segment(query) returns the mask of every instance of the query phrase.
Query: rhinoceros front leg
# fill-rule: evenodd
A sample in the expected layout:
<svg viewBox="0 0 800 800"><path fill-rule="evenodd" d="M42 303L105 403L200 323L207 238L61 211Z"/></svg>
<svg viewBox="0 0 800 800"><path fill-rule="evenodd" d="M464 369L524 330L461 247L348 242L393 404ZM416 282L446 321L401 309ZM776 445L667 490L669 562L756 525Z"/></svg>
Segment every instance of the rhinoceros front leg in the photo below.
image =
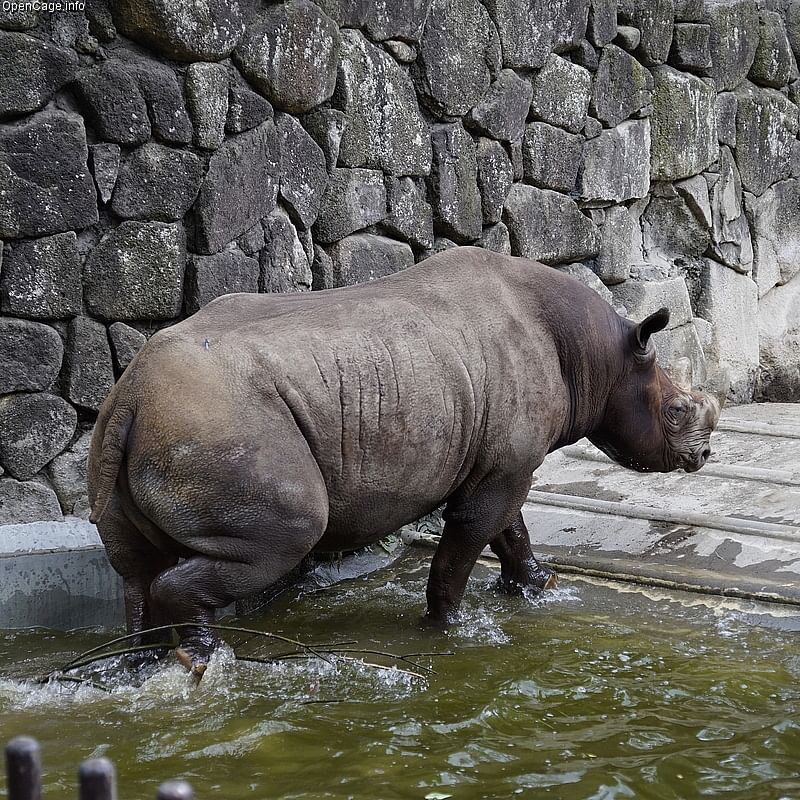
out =
<svg viewBox="0 0 800 800"><path fill-rule="evenodd" d="M465 496L457 493L448 503L444 514L445 526L431 565L427 591L427 611L423 622L437 626L445 626L453 622L461 602L468 578L478 558L485 547L508 528L517 515L527 492L527 484L516 476L492 476L480 483L477 489ZM524 471L522 476L531 474Z"/></svg>
<svg viewBox="0 0 800 800"><path fill-rule="evenodd" d="M499 558L501 565L501 575L497 585L500 590L510 594L520 594L524 588L529 586L541 590L557 587L557 577L554 571L541 565L534 556L531 550L529 536L521 511L520 511L511 525L490 542L490 548Z"/></svg>

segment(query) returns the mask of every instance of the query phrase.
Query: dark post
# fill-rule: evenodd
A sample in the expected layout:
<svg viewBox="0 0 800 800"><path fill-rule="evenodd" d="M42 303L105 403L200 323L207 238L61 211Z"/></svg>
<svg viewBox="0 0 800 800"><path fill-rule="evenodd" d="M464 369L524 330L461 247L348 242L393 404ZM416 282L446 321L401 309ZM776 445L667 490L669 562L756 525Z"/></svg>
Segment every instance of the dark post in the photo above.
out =
<svg viewBox="0 0 800 800"><path fill-rule="evenodd" d="M157 800L193 800L193 791L190 785L184 781L169 781L160 785L157 795Z"/></svg>
<svg viewBox="0 0 800 800"><path fill-rule="evenodd" d="M84 760L79 769L79 800L116 800L115 779L113 764L106 758Z"/></svg>
<svg viewBox="0 0 800 800"><path fill-rule="evenodd" d="M40 748L37 741L29 737L18 737L11 740L6 747L6 763L8 794L9 800L41 800L41 765Z"/></svg>

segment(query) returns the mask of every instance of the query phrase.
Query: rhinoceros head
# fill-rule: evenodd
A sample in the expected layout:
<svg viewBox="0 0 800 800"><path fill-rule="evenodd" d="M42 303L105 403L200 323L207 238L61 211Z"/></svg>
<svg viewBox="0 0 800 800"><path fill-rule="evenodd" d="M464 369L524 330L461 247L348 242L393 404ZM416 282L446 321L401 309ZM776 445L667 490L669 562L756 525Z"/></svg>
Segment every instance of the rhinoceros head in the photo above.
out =
<svg viewBox="0 0 800 800"><path fill-rule="evenodd" d="M710 436L718 421L720 410L717 400L709 395L684 389L675 384L657 364L654 346L650 341L651 335L665 328L669 321L669 310L662 308L637 325L624 320L624 356L621 374L611 391L601 425L589 436L590 440L611 458L625 467L644 472L668 472L681 467L689 473L700 469L710 456Z"/></svg>

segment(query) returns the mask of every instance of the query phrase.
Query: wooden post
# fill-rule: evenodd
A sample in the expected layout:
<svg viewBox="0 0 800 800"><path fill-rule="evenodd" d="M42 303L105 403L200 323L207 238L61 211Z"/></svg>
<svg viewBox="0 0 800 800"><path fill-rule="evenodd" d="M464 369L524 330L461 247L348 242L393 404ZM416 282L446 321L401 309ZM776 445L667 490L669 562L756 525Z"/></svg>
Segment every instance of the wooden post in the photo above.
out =
<svg viewBox="0 0 800 800"><path fill-rule="evenodd" d="M115 774L113 765L107 758L84 760L79 769L79 800L116 800Z"/></svg>
<svg viewBox="0 0 800 800"><path fill-rule="evenodd" d="M157 795L157 800L193 800L193 791L190 785L184 781L171 781L160 784Z"/></svg>
<svg viewBox="0 0 800 800"><path fill-rule="evenodd" d="M41 757L39 743L30 737L18 737L11 740L6 747L6 769L9 800L41 800Z"/></svg>

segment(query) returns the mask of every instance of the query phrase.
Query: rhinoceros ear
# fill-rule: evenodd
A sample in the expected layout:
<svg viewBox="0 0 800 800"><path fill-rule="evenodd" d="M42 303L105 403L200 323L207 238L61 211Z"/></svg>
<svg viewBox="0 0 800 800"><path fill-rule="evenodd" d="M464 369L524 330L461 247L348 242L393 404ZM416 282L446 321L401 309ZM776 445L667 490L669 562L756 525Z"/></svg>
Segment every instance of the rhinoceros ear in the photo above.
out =
<svg viewBox="0 0 800 800"><path fill-rule="evenodd" d="M646 352L650 337L655 333L664 329L669 324L670 313L667 308L661 308L649 316L635 327L632 333L632 342L634 349L640 352Z"/></svg>

